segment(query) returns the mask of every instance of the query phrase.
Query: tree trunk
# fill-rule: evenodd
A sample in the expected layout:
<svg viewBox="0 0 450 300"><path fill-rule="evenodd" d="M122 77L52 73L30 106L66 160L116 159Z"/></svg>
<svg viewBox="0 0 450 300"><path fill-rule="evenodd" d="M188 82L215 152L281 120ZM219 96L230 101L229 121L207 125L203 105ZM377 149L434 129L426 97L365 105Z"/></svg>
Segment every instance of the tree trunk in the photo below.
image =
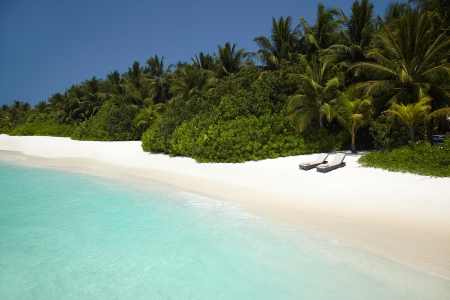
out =
<svg viewBox="0 0 450 300"><path fill-rule="evenodd" d="M357 153L356 146L355 138L355 134L353 133L352 132L351 141L351 152L353 153Z"/></svg>
<svg viewBox="0 0 450 300"><path fill-rule="evenodd" d="M413 126L409 126L410 136L410 145L412 146L414 144L415 134L415 127Z"/></svg>

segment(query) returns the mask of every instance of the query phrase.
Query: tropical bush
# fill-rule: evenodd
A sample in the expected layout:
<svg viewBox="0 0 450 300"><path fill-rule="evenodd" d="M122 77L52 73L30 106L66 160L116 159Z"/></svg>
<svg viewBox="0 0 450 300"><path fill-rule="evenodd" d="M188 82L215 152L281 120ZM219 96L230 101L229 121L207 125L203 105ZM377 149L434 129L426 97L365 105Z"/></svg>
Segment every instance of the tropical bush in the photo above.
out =
<svg viewBox="0 0 450 300"><path fill-rule="evenodd" d="M100 109L96 115L81 123L73 133L71 137L76 140L116 141L122 141L135 140L139 139L136 128L133 123L134 118L138 112L138 108L120 100L106 102Z"/></svg>
<svg viewBox="0 0 450 300"><path fill-rule="evenodd" d="M369 129L370 135L372 136L375 149L380 150L386 150L395 148L403 146L408 144L409 133L407 127L400 123L398 119L391 115L381 114L376 120L371 122Z"/></svg>
<svg viewBox="0 0 450 300"><path fill-rule="evenodd" d="M391 150L387 150L382 152L372 152L361 157L358 162L365 167L371 167L384 169L389 171L393 171L411 173L428 176L445 177L450 177L450 139L447 139L443 144L442 148L431 144L427 141L411 146L405 146Z"/></svg>
<svg viewBox="0 0 450 300"><path fill-rule="evenodd" d="M65 137L69 137L74 133L75 127L65 124L39 124L25 123L17 126L15 129L8 133L9 135L16 136L44 136Z"/></svg>
<svg viewBox="0 0 450 300"><path fill-rule="evenodd" d="M256 160L324 151L330 151L334 145L334 138L323 131L316 135L309 135L309 139L305 139L289 122L286 118L278 115L265 115L259 118L254 116L247 118L239 118L227 121L221 121L212 124L205 116L200 116L178 127L173 136L171 155L189 156L200 162L242 162L250 160Z"/></svg>

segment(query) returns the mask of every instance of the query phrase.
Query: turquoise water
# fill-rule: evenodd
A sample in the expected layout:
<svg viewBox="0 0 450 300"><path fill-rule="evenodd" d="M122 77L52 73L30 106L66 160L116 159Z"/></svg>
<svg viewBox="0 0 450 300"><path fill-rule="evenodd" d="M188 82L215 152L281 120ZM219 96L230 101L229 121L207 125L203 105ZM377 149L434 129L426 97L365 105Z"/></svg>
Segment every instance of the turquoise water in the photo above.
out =
<svg viewBox="0 0 450 300"><path fill-rule="evenodd" d="M33 167L0 161L0 299L450 299L450 281L415 270L411 268L340 244L285 225L253 216L246 211L245 207L178 190L156 182L147 190L114 180L77 173Z"/></svg>

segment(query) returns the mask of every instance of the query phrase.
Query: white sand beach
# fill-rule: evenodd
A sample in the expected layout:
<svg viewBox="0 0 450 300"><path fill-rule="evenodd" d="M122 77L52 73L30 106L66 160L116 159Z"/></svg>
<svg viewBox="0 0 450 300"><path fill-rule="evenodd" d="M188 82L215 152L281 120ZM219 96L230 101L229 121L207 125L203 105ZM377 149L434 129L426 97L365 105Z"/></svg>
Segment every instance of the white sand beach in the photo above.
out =
<svg viewBox="0 0 450 300"><path fill-rule="evenodd" d="M62 168L105 176L121 178L141 184L150 179L162 181L190 191L220 199L246 204L252 212L329 238L343 244L358 248L443 277L450 278L450 178L433 178L360 167L357 161L360 155L347 154L345 167L326 173L299 170L298 163L315 160L317 154L297 156L236 164L212 163L199 164L192 159L143 152L139 141L127 142L96 142L74 141L68 138L42 137L12 137L0 134L0 159L55 168ZM332 160L335 154L331 153L328 159Z"/></svg>

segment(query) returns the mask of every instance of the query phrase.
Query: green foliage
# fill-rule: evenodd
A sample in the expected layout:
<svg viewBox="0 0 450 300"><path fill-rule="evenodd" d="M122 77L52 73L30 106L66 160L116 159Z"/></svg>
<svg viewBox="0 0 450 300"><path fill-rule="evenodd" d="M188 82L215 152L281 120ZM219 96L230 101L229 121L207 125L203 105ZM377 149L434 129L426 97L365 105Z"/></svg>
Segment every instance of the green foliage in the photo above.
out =
<svg viewBox="0 0 450 300"><path fill-rule="evenodd" d="M386 150L396 148L402 146L407 145L408 141L409 135L408 129L402 124L393 116L383 114L379 116L376 120L372 122L369 128L370 134L373 138L374 142L374 147L379 150Z"/></svg>
<svg viewBox="0 0 450 300"><path fill-rule="evenodd" d="M446 177L450 177L450 139L447 139L444 143L442 148L432 145L428 142L423 142L417 145L400 147L391 151L387 150L382 152L373 152L361 157L358 162L365 167L372 167L379 168L391 171L412 173L427 176Z"/></svg>
<svg viewBox="0 0 450 300"><path fill-rule="evenodd" d="M137 131L133 123L134 118L138 112L138 108L123 101L119 97L115 100L111 100L105 103L100 109L97 114L79 125L72 135L72 139L79 140L113 141L121 141L134 140L138 139Z"/></svg>
<svg viewBox="0 0 450 300"><path fill-rule="evenodd" d="M169 153L171 147L170 143L172 136L173 132L177 126L177 122L176 118L160 118L150 127L143 133L141 139L142 143L142 147L144 151L156 153Z"/></svg>
<svg viewBox="0 0 450 300"><path fill-rule="evenodd" d="M243 117L215 123L207 116L198 116L190 122L184 123L176 130L173 137L171 155L179 155L192 157L201 162L242 162L250 160L260 160L266 158L274 158L282 156L296 155L315 152L332 150L333 139L325 134L310 137L309 142L292 126L286 118L279 115L271 115L267 114L258 118L254 116L245 118Z"/></svg>
<svg viewBox="0 0 450 300"><path fill-rule="evenodd" d="M258 53L248 53L228 42L213 55L200 53L191 63L182 62L164 67L164 57L151 56L144 67L137 61L125 73L111 72L105 80L94 78L73 85L62 94L56 93L48 99L49 103L42 101L32 109L29 104L18 101L0 107L0 132L21 135L39 135L70 136L74 139L87 140L132 140L141 138L144 151L190 156L200 161L236 162L341 149L350 138L352 150L356 151L356 139L360 148L372 143L371 134L377 148L390 149L406 144L409 126L412 141L415 133L422 138L425 132L424 121L449 114L450 109L442 109L450 104L449 58L450 40L443 24L447 24L446 6L438 5L433 15L430 6L421 1L414 9L407 5L394 4L386 24L380 21L377 29L373 17L373 4L365 0L353 3L351 16L347 19L339 8L326 8L323 3L318 3L315 24L310 25L300 16L298 26L293 26L292 17L272 19L272 35L268 38L261 36L254 39L259 47ZM367 96L373 96L378 114L390 106L389 112L397 115L407 126L400 126L400 121L382 114L367 130L370 114ZM343 97L351 84L357 84L358 92L365 92L365 96ZM403 151L424 151L424 156L441 150L424 145ZM396 162L397 167L410 168L410 160ZM257 67L249 58L259 58L265 65ZM418 101L423 98L431 99L426 104ZM447 159L440 159L440 164L446 164Z"/></svg>
<svg viewBox="0 0 450 300"><path fill-rule="evenodd" d="M300 44L300 40L301 32L297 29L293 29L292 21L292 17L289 16L285 19L281 16L278 21L272 16L272 26L270 39L264 36L260 36L253 39L253 40L260 48L257 52L257 58L269 69L275 69L279 68L280 64L283 59L290 59L298 49Z"/></svg>
<svg viewBox="0 0 450 300"><path fill-rule="evenodd" d="M324 110L328 102L335 98L337 89L343 84L344 77L341 72L337 72L333 67L334 57L322 55L317 56L314 54L309 61L306 56L301 56L300 61L304 67L305 71L299 74L291 75L299 78L303 84L303 91L299 94L293 96L289 98L288 109L290 116L298 125L300 131L305 130L313 120L318 120L320 128L323 128Z"/></svg>
<svg viewBox="0 0 450 300"><path fill-rule="evenodd" d="M43 124L25 123L17 126L16 128L7 134L14 136L44 136L65 137L69 137L74 133L75 127L65 124Z"/></svg>
<svg viewBox="0 0 450 300"><path fill-rule="evenodd" d="M53 122L54 118L54 114L50 112L41 112L37 110L29 110L20 112L16 117L9 127L7 126L3 127L2 133L6 133L10 135L17 136L47 136L70 137L74 131L75 127L65 124L56 124Z"/></svg>
<svg viewBox="0 0 450 300"><path fill-rule="evenodd" d="M271 72L262 72L253 67L244 68L241 72L223 78L215 88L202 97L194 97L186 101L178 100L171 102L170 109L142 135L142 146L145 151L166 153L193 157L199 161L220 161L237 162L247 160L257 160L265 158L283 156L299 153L309 153L317 149L332 149L335 145L334 139L326 134L322 136L322 140L319 144L315 135L311 140L311 146L305 146L305 140L295 129L286 117L284 109L287 97L297 91L300 84L288 74L294 69L284 63L280 70Z"/></svg>

